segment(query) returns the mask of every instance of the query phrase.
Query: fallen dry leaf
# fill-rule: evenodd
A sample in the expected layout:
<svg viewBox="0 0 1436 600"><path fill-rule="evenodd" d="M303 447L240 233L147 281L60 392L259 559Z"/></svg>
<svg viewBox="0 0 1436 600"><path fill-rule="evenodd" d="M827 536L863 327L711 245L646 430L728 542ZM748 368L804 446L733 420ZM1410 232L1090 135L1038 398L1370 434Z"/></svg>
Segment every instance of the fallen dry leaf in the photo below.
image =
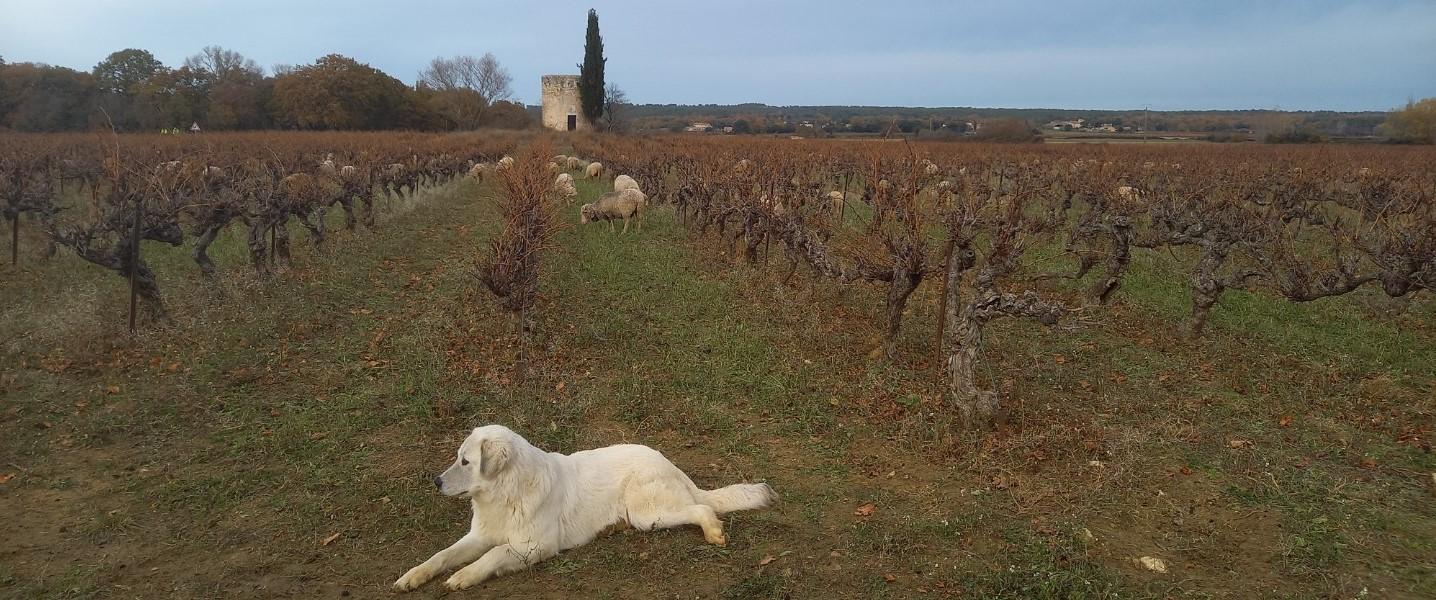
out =
<svg viewBox="0 0 1436 600"><path fill-rule="evenodd" d="M777 557L773 555L767 555L758 562L758 566L765 566L775 561Z"/></svg>
<svg viewBox="0 0 1436 600"><path fill-rule="evenodd" d="M105 391L109 394L116 394L120 393L121 389L119 385L115 384L110 384L105 387Z"/></svg>
<svg viewBox="0 0 1436 600"><path fill-rule="evenodd" d="M1229 447L1234 449L1245 448L1251 447L1254 443L1249 440L1234 439L1229 441Z"/></svg>
<svg viewBox="0 0 1436 600"><path fill-rule="evenodd" d="M321 546L326 546L338 539L341 535L341 532L337 532L333 534L324 538L320 543Z"/></svg>
<svg viewBox="0 0 1436 600"><path fill-rule="evenodd" d="M875 512L876 508L874 503L867 503L857 508L854 512L854 515L860 517L867 517L872 516Z"/></svg>
<svg viewBox="0 0 1436 600"><path fill-rule="evenodd" d="M1056 364L1064 364L1068 361L1064 354L1054 354L1053 359Z"/></svg>
<svg viewBox="0 0 1436 600"><path fill-rule="evenodd" d="M557 391L561 391L565 389L566 385L564 382L561 381L556 384L555 389Z"/></svg>
<svg viewBox="0 0 1436 600"><path fill-rule="evenodd" d="M891 583L896 581L896 576L890 573L888 573L883 575L885 582Z"/></svg>
<svg viewBox="0 0 1436 600"><path fill-rule="evenodd" d="M1289 415L1285 415L1279 418L1278 425L1284 428L1290 426L1292 422L1292 417Z"/></svg>
<svg viewBox="0 0 1436 600"><path fill-rule="evenodd" d="M6 483L11 480L15 477L15 473L6 474L0 475L0 484Z"/></svg>

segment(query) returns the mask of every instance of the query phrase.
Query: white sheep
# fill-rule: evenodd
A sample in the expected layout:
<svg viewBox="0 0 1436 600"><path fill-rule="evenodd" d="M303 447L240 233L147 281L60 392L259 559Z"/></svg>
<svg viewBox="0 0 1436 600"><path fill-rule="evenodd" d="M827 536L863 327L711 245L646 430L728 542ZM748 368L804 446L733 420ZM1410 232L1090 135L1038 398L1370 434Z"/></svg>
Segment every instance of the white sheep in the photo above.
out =
<svg viewBox="0 0 1436 600"><path fill-rule="evenodd" d="M569 170L577 170L581 168L584 164L580 158L576 157L568 157L566 163Z"/></svg>
<svg viewBox="0 0 1436 600"><path fill-rule="evenodd" d="M586 165L584 172L585 178L591 179L600 177L603 172L603 165L598 162L593 162Z"/></svg>
<svg viewBox="0 0 1436 600"><path fill-rule="evenodd" d="M922 163L924 173L929 176L936 176L939 172L939 167L931 161L923 158Z"/></svg>
<svg viewBox="0 0 1436 600"><path fill-rule="evenodd" d="M497 161L497 168L500 170L506 170L512 167L514 163L514 159L511 157L506 155Z"/></svg>
<svg viewBox="0 0 1436 600"><path fill-rule="evenodd" d="M553 185L554 192L566 201L571 201L577 197L577 191L572 176L567 173L559 173L556 178Z"/></svg>
<svg viewBox="0 0 1436 600"><path fill-rule="evenodd" d="M477 182L482 182L490 171L492 167L489 163L482 162L474 164L467 173L468 177Z"/></svg>
<svg viewBox="0 0 1436 600"><path fill-rule="evenodd" d="M618 175L613 182L614 191L621 191L625 189L633 189L641 192L641 189L637 182L631 177L627 175Z"/></svg>
<svg viewBox="0 0 1436 600"><path fill-rule="evenodd" d="M344 165L339 170L339 175L345 179L353 179L357 174L357 170L355 166L351 165Z"/></svg>
<svg viewBox="0 0 1436 600"><path fill-rule="evenodd" d="M1130 186L1124 185L1116 188L1116 192L1120 199L1131 201L1143 199L1144 194L1140 189Z"/></svg>
<svg viewBox="0 0 1436 600"><path fill-rule="evenodd" d="M646 198L639 190L629 189L620 191L605 193L596 202L583 205L580 209L580 222L584 224L601 220L608 221L610 230L614 229L612 222L615 219L623 219L624 227L621 233L627 233L630 219L639 218L646 203ZM640 219L638 228L641 232L642 223Z"/></svg>

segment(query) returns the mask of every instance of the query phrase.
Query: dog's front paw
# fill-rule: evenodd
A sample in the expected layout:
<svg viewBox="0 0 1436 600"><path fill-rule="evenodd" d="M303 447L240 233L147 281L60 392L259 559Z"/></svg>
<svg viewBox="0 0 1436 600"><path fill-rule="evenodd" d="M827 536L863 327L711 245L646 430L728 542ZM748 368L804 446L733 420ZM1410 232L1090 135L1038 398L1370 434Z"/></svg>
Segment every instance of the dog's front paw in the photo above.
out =
<svg viewBox="0 0 1436 600"><path fill-rule="evenodd" d="M434 574L430 568L422 564L411 569L407 572L392 585L396 591L403 592L411 591L421 586L432 578Z"/></svg>
<svg viewBox="0 0 1436 600"><path fill-rule="evenodd" d="M443 584L446 588L452 591L457 591L467 589L475 585L480 582L480 578L465 572L467 569L456 572Z"/></svg>

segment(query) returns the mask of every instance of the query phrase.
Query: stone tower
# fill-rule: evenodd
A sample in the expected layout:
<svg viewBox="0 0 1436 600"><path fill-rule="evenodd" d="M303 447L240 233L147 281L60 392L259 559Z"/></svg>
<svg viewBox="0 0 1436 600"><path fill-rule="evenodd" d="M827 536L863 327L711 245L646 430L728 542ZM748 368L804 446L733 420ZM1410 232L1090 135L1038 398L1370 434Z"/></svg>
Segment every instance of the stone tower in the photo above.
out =
<svg viewBox="0 0 1436 600"><path fill-rule="evenodd" d="M579 75L545 75L541 77L542 119L544 127L558 131L572 131L589 129L591 125L584 116L581 107L578 85Z"/></svg>

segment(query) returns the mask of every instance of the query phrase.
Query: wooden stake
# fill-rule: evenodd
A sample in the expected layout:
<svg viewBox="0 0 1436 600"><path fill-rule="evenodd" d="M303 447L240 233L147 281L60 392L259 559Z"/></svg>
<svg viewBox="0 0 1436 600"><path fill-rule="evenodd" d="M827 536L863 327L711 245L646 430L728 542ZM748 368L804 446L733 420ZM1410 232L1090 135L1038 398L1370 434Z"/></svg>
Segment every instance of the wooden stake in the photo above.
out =
<svg viewBox="0 0 1436 600"><path fill-rule="evenodd" d="M18 232L20 217L20 213L17 211L12 222L12 241L11 245L12 265L18 265Z"/></svg>
<svg viewBox="0 0 1436 600"><path fill-rule="evenodd" d="M140 234L144 211L144 204L142 199L137 199L134 225L132 233L132 245L129 269L130 291L130 299L128 324L130 333L134 334L136 330L137 298L137 275L140 258Z"/></svg>

